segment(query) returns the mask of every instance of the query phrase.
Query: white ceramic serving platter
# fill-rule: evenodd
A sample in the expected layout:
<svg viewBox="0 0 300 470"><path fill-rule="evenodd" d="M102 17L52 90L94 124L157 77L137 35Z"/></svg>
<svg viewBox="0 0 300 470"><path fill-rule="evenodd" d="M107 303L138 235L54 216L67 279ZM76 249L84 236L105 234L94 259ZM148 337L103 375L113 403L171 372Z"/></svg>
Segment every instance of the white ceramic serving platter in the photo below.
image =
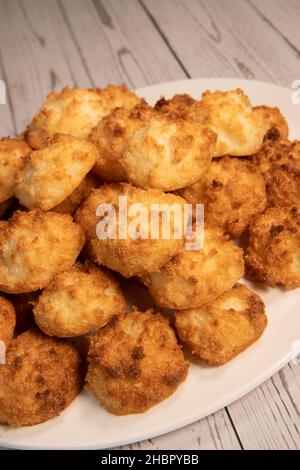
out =
<svg viewBox="0 0 300 470"><path fill-rule="evenodd" d="M112 447L139 441L172 431L196 421L218 410L241 397L262 383L286 364L295 354L294 343L300 340L300 289L284 292L279 289L263 288L252 286L257 293L262 296L266 304L269 324L262 339L225 366L209 368L192 363L187 380L172 397L144 414L117 417L105 411L88 391L84 391L67 410L58 417L43 424L28 428L12 429L0 426L0 446L4 447L24 449L98 449ZM238 87L242 88L250 98L254 105L263 104L279 107L288 120L291 138L300 138L300 105L292 104L292 90L261 82L238 79L194 79L161 84L137 90L138 94L144 97L152 104L163 95L168 98L177 93L188 93L199 99L203 91L210 89L228 90Z"/></svg>

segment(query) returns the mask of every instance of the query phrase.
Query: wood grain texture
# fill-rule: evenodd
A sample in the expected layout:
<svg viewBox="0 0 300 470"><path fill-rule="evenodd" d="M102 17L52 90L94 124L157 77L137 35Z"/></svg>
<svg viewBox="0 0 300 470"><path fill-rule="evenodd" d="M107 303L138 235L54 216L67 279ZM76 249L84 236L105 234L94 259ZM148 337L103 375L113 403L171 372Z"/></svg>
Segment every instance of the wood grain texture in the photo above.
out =
<svg viewBox="0 0 300 470"><path fill-rule="evenodd" d="M173 450L179 449L184 450L197 450L201 449L210 450L240 450L241 446L228 416L224 409L196 423L161 437L155 438L128 446L122 447L118 449L129 449L136 450L140 449L147 450L164 450L168 449Z"/></svg>
<svg viewBox="0 0 300 470"><path fill-rule="evenodd" d="M300 366L292 366L290 364L283 369L260 387L256 389L241 400L232 404L228 408L236 429L245 449L287 449L294 450L300 448L300 417L299 413L300 395L299 390L300 370Z"/></svg>
<svg viewBox="0 0 300 470"><path fill-rule="evenodd" d="M15 120L17 131L22 131L50 91L68 85L87 87L92 86L104 86L108 83L126 82L132 88L169 80L184 78L185 74L138 2L134 0L127 2L116 0L104 4L99 0L66 0L62 1L16 0L1 0L0 33L0 49L11 96L12 108L16 110ZM7 134L3 126L1 119L0 128L1 134Z"/></svg>
<svg viewBox="0 0 300 470"><path fill-rule="evenodd" d="M159 0L141 0L147 10L157 23L173 49L191 76L196 77L225 76L229 77L236 76L253 79L260 79L274 82L289 86L292 78L299 74L299 57L297 53L269 23L265 21L252 5L245 0L212 0L208 2L203 0L167 0L163 2ZM286 8L287 2L283 2ZM298 25L300 18L298 14Z"/></svg>
<svg viewBox="0 0 300 470"><path fill-rule="evenodd" d="M287 2L280 0L248 0L250 4L255 11L275 34L280 37L288 46L294 50L300 60L300 34L299 30L300 12L300 4L299 0L290 0ZM298 77L299 79L300 66L298 61Z"/></svg>
<svg viewBox="0 0 300 470"><path fill-rule="evenodd" d="M73 0L58 1L70 29L72 31L91 76L93 83L102 86L110 82L124 82L132 87L139 87L158 82L183 78L185 75L177 61L172 56L166 45L150 21L139 3L135 0L126 1L116 0L111 2L96 0L91 1Z"/></svg>
<svg viewBox="0 0 300 470"><path fill-rule="evenodd" d="M294 79L300 79L300 57L299 46L300 2L296 0L153 0L42 0L0 0L0 79L4 79L8 85L8 101L6 106L0 106L0 135L12 134L24 128L49 92L67 85L84 87L103 86L110 82L124 82L133 87L188 77L227 76L261 79L289 86ZM300 449L300 366L288 365L271 379L241 400L199 422L167 435L123 448L144 449Z"/></svg>
<svg viewBox="0 0 300 470"><path fill-rule="evenodd" d="M52 26L48 21L48 11L55 7L55 3L51 1L51 9L43 2L32 0L18 2L14 0L2 0L1 4L0 31L0 40L1 54L6 73L8 85L10 92L12 105L14 110L16 126L18 131L22 130L32 118L47 95L54 88L60 89L64 84L72 84L72 78L66 62L61 52L59 40L55 34Z"/></svg>

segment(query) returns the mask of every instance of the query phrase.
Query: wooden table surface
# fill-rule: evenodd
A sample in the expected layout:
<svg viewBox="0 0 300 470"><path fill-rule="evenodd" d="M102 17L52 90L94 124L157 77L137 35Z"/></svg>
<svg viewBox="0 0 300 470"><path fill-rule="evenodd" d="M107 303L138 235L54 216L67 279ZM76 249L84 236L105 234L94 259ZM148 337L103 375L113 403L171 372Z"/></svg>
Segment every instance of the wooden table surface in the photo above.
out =
<svg viewBox="0 0 300 470"><path fill-rule="evenodd" d="M300 78L300 0L57 0L0 0L0 76L7 84L8 106L0 106L0 135L14 134L25 127L49 91L67 85L79 87L104 86L109 83L124 82L133 88L189 77L238 77L264 80L290 87L292 81ZM300 449L300 366L289 364L264 384L240 400L203 420L173 433L126 447L132 449Z"/></svg>

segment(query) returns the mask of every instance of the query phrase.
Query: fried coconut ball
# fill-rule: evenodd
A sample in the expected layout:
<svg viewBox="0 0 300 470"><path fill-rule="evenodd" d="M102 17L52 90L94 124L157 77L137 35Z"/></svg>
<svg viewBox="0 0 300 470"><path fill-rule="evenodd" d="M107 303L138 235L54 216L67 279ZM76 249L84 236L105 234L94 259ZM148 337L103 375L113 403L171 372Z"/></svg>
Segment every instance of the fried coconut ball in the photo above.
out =
<svg viewBox="0 0 300 470"><path fill-rule="evenodd" d="M202 100L194 103L189 109L189 117L202 125L211 129L217 134L217 142L214 156L217 157L229 154L233 156L244 156L251 155L260 149L263 141L264 134L263 121L261 116L253 111L251 104L248 98L241 89L238 89L225 92L219 91L212 92L207 90L202 96Z"/></svg>
<svg viewBox="0 0 300 470"><path fill-rule="evenodd" d="M128 141L131 136L141 125L140 121L134 118L130 119L130 112L124 108L120 108L115 110L109 115L101 120L98 125L92 131L90 141L97 147L98 155L96 162L93 168L93 172L100 177L103 181L110 182L117 182L126 181L127 179L126 173L120 163Z"/></svg>
<svg viewBox="0 0 300 470"><path fill-rule="evenodd" d="M37 210L29 212L16 211L9 221L1 221L0 228L0 290L10 293L21 293L34 291L43 288L49 284L56 274L70 268L73 264L81 250L85 240L82 228L73 222L71 217L66 214L59 214L52 212L44 213Z"/></svg>
<svg viewBox="0 0 300 470"><path fill-rule="evenodd" d="M53 92L49 94L45 102L27 129L26 136L27 140L32 148L40 148L47 139L57 133L63 133L72 135L80 138L87 139L93 127L95 127L103 117L107 115L114 109L118 107L126 107L130 108L142 100L123 85L110 85L104 89L95 88L91 89L65 88L59 93Z"/></svg>
<svg viewBox="0 0 300 470"><path fill-rule="evenodd" d="M3 362L2 354L6 349L9 345L13 338L16 321L16 317L15 310L11 302L2 296L0 296L0 366ZM4 344L4 351L3 348L3 342Z"/></svg>
<svg viewBox="0 0 300 470"><path fill-rule="evenodd" d="M192 97L187 94L175 94L172 98L167 100L163 97L159 99L155 105L155 109L160 112L168 115L176 119L180 118L185 119L188 117L188 108L196 101Z"/></svg>
<svg viewBox="0 0 300 470"><path fill-rule="evenodd" d="M274 287L277 285L290 289L300 287L300 214L297 208L282 207L280 208L270 208L260 215L250 227L250 234L249 245L246 254L246 271L249 278L263 282Z"/></svg>
<svg viewBox="0 0 300 470"><path fill-rule="evenodd" d="M209 168L204 177L194 184L181 190L180 194L185 198L187 202L194 204L204 204L205 208L205 219L209 224L221 226L225 232L234 237L239 237L256 217L260 213L265 209L267 202L264 178L259 171L251 162L233 157L225 157L213 160Z"/></svg>
<svg viewBox="0 0 300 470"><path fill-rule="evenodd" d="M70 196L57 206L52 209L54 211L60 213L65 213L73 215L82 203L90 194L92 189L99 187L101 184L101 182L97 176L91 173L88 173L76 189L72 192Z"/></svg>
<svg viewBox="0 0 300 470"><path fill-rule="evenodd" d="M50 336L67 337L79 336L101 327L107 323L111 317L120 313L125 309L125 300L117 282L108 271L102 269L94 265L85 264L84 267L78 263L69 270L58 274L50 284L42 293L34 309L35 319L37 324L43 332Z"/></svg>
<svg viewBox="0 0 300 470"><path fill-rule="evenodd" d="M143 103L129 110L117 110L101 122L90 138L97 147L99 152L99 156L94 169L101 178L105 179L126 180L139 187L146 188L155 188L169 191L177 189L193 183L204 173L213 155L216 137L212 131L188 120L176 119L158 111Z"/></svg>
<svg viewBox="0 0 300 470"><path fill-rule="evenodd" d="M83 381L83 371L81 357L73 344L58 339L50 338L37 331L28 331L14 339L8 351L6 364L0 367L0 423L14 427L35 425L41 423L58 415L72 402L81 389Z"/></svg>
<svg viewBox="0 0 300 470"><path fill-rule="evenodd" d="M300 207L300 141L266 141L260 152L252 157L252 161L259 169L264 176L266 184L268 202L270 206L296 206Z"/></svg>
<svg viewBox="0 0 300 470"><path fill-rule="evenodd" d="M59 204L67 198L77 188L94 164L97 156L96 148L90 143L69 135L57 134L49 140L38 150L30 152L24 161L24 165L18 176L15 193L21 204L30 209L35 208L39 208L46 211L51 209Z"/></svg>
<svg viewBox="0 0 300 470"><path fill-rule="evenodd" d="M265 314L265 307L261 298L245 286L237 283L234 287L213 301L199 308L185 310L176 312L175 317L176 330L180 340L196 358L210 365L222 365L229 361L243 351L260 338L267 325L267 318Z"/></svg>
<svg viewBox="0 0 300 470"><path fill-rule="evenodd" d="M265 140L276 140L280 139L282 140L287 139L289 130L288 128L288 124L286 120L280 111L277 107L261 106L253 107L253 111L262 118L265 131Z"/></svg>
<svg viewBox="0 0 300 470"><path fill-rule="evenodd" d="M177 221L175 217L171 217L170 230L170 239L164 239L162 235L163 219L159 218L160 232L157 239L151 239L151 204L179 205L182 214L185 201L181 197L171 194L166 194L161 191L152 189L143 190L124 183L118 184L104 185L93 191L76 213L75 218L76 222L80 224L85 231L86 237L91 246L90 255L97 263L119 272L125 277L139 276L151 271L155 271L177 254L184 244L184 236L183 223ZM112 204L116 212L116 238L110 238L103 239L97 238L96 231L97 224L106 220L96 215L97 208L103 204ZM129 231L139 215L139 209L131 215L130 209L134 208L133 204L140 205L149 212L145 219L148 223L148 230L144 233L136 233L136 239ZM120 196L127 196L128 215L126 219L128 228L124 233L124 237L119 236ZM180 238L176 238L179 230L182 234ZM141 229L137 226L137 232Z"/></svg>
<svg viewBox="0 0 300 470"><path fill-rule="evenodd" d="M224 236L223 232L217 227L211 227L205 224L204 243L203 247L196 250L184 250L179 253L159 270L143 277L143 282L148 286L150 293L157 304L163 307L174 309L184 309L193 307L197 307L210 302L231 288L244 274L244 267L243 254L242 250Z"/></svg>
<svg viewBox="0 0 300 470"><path fill-rule="evenodd" d="M14 196L14 192L16 176L19 170L21 169L23 157L30 151L30 147L23 141L7 138L1 138L0 141L0 203L6 201Z"/></svg>
<svg viewBox="0 0 300 470"><path fill-rule="evenodd" d="M144 412L170 396L186 378L188 371L188 364L184 357L175 335L167 320L160 314L155 314L149 310L143 313L133 309L130 313L117 316L106 326L90 338L90 346L88 358L89 366L87 377L87 386L107 410L117 415L121 415Z"/></svg>

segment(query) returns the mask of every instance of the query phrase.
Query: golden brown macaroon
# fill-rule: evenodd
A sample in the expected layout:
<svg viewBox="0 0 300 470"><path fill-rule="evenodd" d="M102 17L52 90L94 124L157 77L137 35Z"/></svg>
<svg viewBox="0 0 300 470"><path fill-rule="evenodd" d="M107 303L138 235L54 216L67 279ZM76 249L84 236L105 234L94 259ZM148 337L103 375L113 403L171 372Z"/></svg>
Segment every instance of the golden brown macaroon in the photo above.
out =
<svg viewBox="0 0 300 470"><path fill-rule="evenodd" d="M286 206L295 206L300 207L300 141L278 140L280 141L266 141L260 151L252 157L252 161L256 165L263 175L265 179L267 193L268 205L277 207Z"/></svg>
<svg viewBox="0 0 300 470"><path fill-rule="evenodd" d="M126 174L120 163L128 141L130 137L141 124L138 119L130 118L131 114L126 108L118 108L110 114L102 119L96 127L91 131L90 141L96 146L98 153L97 159L92 171L104 181L109 182L119 182L128 180Z"/></svg>
<svg viewBox="0 0 300 470"><path fill-rule="evenodd" d="M170 238L163 239L162 227L165 227L163 218L159 218L160 232L157 239L151 239L151 228L152 204L161 205L165 204L171 206L176 204L182 216L185 202L181 197L170 194L166 194L161 191L152 189L144 190L125 183L107 184L93 191L76 213L75 218L76 222L80 224L85 232L88 243L91 258L99 264L119 272L125 277L138 276L158 269L173 257L184 246L184 229L183 220L178 220L170 214ZM96 231L97 224L103 224L104 232L107 218L96 215L97 208L103 204L110 204L116 212L116 229L115 238L97 238ZM128 208L128 215L124 217L128 227L124 229L124 236L119 234L120 197L128 197L124 203ZM145 219L148 224L145 233L140 231L139 224L132 226L139 214L140 208L148 212ZM130 212L134 204L137 205L137 212Z"/></svg>
<svg viewBox="0 0 300 470"><path fill-rule="evenodd" d="M16 317L15 310L12 303L8 300L2 296L0 296L0 369L3 361L2 353L7 349L13 338L15 328L16 324ZM3 342L4 344L4 351L3 348Z"/></svg>
<svg viewBox="0 0 300 470"><path fill-rule="evenodd" d="M0 228L0 290L10 293L21 293L39 290L47 286L56 274L71 267L82 249L85 239L82 228L74 222L69 215L50 212L45 213L37 210L27 212L18 211L7 221L1 221Z"/></svg>
<svg viewBox="0 0 300 470"><path fill-rule="evenodd" d="M26 142L19 140L7 138L1 138L0 141L0 203L6 201L14 196L14 192L17 173L22 167L22 163L23 159L28 153L30 149Z"/></svg>
<svg viewBox="0 0 300 470"><path fill-rule="evenodd" d="M243 251L230 240L225 237L221 229L217 227L209 226L205 224L204 239L203 247L193 250L183 250L156 272L151 272L147 275L143 277L143 281L147 286L152 296L157 304L163 307L174 309L183 309L200 306L212 301L229 289L243 276L244 270Z"/></svg>
<svg viewBox="0 0 300 470"><path fill-rule="evenodd" d="M176 119L179 118L186 119L188 116L188 108L196 101L190 95L186 94L176 94L170 99L166 99L163 97L158 100L154 106L156 110L160 112L168 115Z"/></svg>
<svg viewBox="0 0 300 470"><path fill-rule="evenodd" d="M173 394L181 383L185 380L188 372L188 364L184 357L175 335L167 320L160 314L155 314L149 310L143 313L133 309L130 313L120 315L113 320L96 334L90 337L90 347L88 357L89 367L87 377L87 386L106 409L114 414L121 415L144 412Z"/></svg>
<svg viewBox="0 0 300 470"><path fill-rule="evenodd" d="M288 134L289 130L288 128L288 124L286 120L280 111L277 107L261 106L257 106L252 109L257 115L262 117L264 129L265 129L265 133L264 140L276 140L280 139L283 140L288 138Z"/></svg>
<svg viewBox="0 0 300 470"><path fill-rule="evenodd" d="M205 175L197 182L193 185L187 187L180 191L180 195L185 198L187 202L194 204L204 204L205 221L210 224L220 226L225 232L234 237L239 237L256 217L260 213L265 209L267 202L266 192L264 178L256 167L250 162L239 158L231 157L224 157L212 161Z"/></svg>
<svg viewBox="0 0 300 470"><path fill-rule="evenodd" d="M209 91L203 93L202 100L196 102L189 108L188 113L189 117L205 127L209 128L217 134L217 141L214 156L219 157L228 154L235 156L246 156L251 155L260 149L263 141L264 135L263 120L261 116L253 111L251 104L248 98L241 89L226 91L218 91L213 92Z"/></svg>
<svg viewBox="0 0 300 470"><path fill-rule="evenodd" d="M57 206L52 209L54 211L58 213L65 213L69 214L73 216L76 211L83 202L91 193L92 189L97 188L101 185L101 182L97 176L90 172L85 177L77 187L70 195L70 196Z"/></svg>
<svg viewBox="0 0 300 470"><path fill-rule="evenodd" d="M236 284L233 288L223 294L212 302L198 308L175 312L175 322L177 334L180 340L191 353L198 359L210 365L223 365L246 349L261 337L267 325L267 320L264 304L260 297L245 286L241 284Z"/></svg>
<svg viewBox="0 0 300 470"><path fill-rule="evenodd" d="M141 120L141 125L128 139L124 152L120 160L121 165L125 171L128 181L139 187L146 188L155 188L170 191L178 189L193 183L199 179L205 172L214 154L215 149L216 135L211 130L192 121L172 118L151 108L145 109L140 117L141 108L140 106L130 110L131 114L137 113L136 119Z"/></svg>
<svg viewBox="0 0 300 470"><path fill-rule="evenodd" d="M212 158L216 137L213 132L191 121L180 119L176 119L166 114L160 112L143 103L129 110L117 110L101 122L90 138L97 147L99 154L94 170L104 180L128 181L136 186L144 188L154 188L169 191L183 187L196 181L203 174Z"/></svg>
<svg viewBox="0 0 300 470"><path fill-rule="evenodd" d="M34 309L34 314L36 323L44 333L50 336L65 337L72 337L82 335L99 328L106 324L112 317L124 311L125 307L125 300L117 282L109 272L94 265L87 263L83 265L76 263L70 270L57 274L51 283L42 292Z"/></svg>
<svg viewBox="0 0 300 470"><path fill-rule="evenodd" d="M250 227L250 232L249 245L246 252L246 272L249 278L258 281L264 282L273 287L277 285L290 289L300 287L300 214L298 209L287 207L282 207L278 208L269 208L263 214L259 215L255 221Z"/></svg>
<svg viewBox="0 0 300 470"><path fill-rule="evenodd" d="M45 102L28 127L26 134L27 141L31 147L37 149L41 147L47 139L57 133L63 133L72 135L80 138L87 139L93 127L95 127L103 117L107 115L114 109L118 107L131 107L140 102L142 100L123 85L109 85L104 89L96 88L90 89L68 88L70 87L63 88L60 93L53 92L49 94Z"/></svg>
<svg viewBox="0 0 300 470"><path fill-rule="evenodd" d="M82 386L83 380L83 372L82 361L79 354L74 345L59 339L49 338L38 331L34 330L23 333L14 339L8 351L6 364L0 367L0 423L11 427L30 426L44 422L60 414L64 409L68 407L78 394Z"/></svg>
<svg viewBox="0 0 300 470"><path fill-rule="evenodd" d="M30 152L24 160L23 166L18 175L15 193L21 204L29 209L38 208L46 211L53 208L68 198L71 194L80 184L86 175L94 165L97 155L97 150L92 144L76 137L62 134L56 134L50 139L38 150Z"/></svg>

